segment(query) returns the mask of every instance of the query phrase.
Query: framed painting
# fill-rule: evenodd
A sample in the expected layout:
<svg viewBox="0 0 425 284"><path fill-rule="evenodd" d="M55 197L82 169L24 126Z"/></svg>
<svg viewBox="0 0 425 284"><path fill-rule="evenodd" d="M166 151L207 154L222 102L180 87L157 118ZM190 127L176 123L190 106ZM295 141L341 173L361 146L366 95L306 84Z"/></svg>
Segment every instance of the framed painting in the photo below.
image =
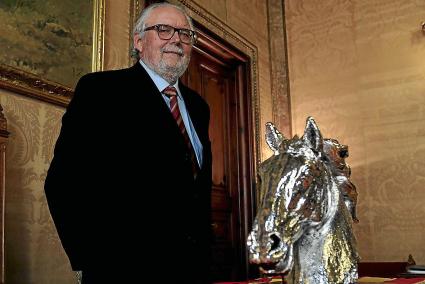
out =
<svg viewBox="0 0 425 284"><path fill-rule="evenodd" d="M0 55L0 88L9 90L58 105L67 106L73 94L73 90L79 78L88 72L103 70L105 0L75 0L71 1L53 0L1 0L0 5L0 17L3 23L0 27L0 47L2 51Z"/></svg>

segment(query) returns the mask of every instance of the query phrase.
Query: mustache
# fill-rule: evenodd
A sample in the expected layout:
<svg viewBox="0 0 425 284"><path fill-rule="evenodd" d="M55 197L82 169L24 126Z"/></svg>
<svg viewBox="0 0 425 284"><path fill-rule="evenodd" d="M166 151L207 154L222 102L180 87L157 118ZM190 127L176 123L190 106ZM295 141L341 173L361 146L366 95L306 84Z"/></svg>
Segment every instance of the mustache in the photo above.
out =
<svg viewBox="0 0 425 284"><path fill-rule="evenodd" d="M183 50L182 48L174 45L170 45L172 46L166 46L161 48L161 53L165 53L163 52L170 53L175 53L181 56L183 56L184 55Z"/></svg>

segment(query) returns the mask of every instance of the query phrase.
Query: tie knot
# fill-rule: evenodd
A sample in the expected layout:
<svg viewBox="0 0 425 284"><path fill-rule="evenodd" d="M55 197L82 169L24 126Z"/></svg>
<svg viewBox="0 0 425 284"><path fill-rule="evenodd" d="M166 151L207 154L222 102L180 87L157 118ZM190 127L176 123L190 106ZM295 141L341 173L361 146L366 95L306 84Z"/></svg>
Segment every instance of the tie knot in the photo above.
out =
<svg viewBox="0 0 425 284"><path fill-rule="evenodd" d="M164 94L168 97L176 96L177 95L177 91L175 87L171 86L169 86L165 88L162 92Z"/></svg>

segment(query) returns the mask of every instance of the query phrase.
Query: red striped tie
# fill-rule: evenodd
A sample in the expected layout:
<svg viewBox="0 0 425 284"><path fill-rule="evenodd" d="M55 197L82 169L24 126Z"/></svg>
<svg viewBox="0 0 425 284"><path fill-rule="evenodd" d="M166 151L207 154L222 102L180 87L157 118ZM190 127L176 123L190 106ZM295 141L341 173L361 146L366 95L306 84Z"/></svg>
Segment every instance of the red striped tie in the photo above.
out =
<svg viewBox="0 0 425 284"><path fill-rule="evenodd" d="M161 92L170 98L170 107L171 113L177 123L178 127L184 138L184 140L188 148L192 164L192 171L195 179L199 170L198 164L194 150L187 132L180 112L177 100L177 90L172 86L168 86Z"/></svg>

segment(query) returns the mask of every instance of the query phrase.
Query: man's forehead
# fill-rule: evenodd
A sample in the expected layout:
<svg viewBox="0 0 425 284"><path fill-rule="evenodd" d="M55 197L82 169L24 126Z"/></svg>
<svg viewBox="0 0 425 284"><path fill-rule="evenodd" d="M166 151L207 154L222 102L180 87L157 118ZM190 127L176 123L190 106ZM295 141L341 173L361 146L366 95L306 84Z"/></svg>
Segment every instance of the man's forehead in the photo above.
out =
<svg viewBox="0 0 425 284"><path fill-rule="evenodd" d="M148 17L146 21L149 25L158 24L168 24L174 26L185 27L189 27L189 24L185 15L179 10L173 7L167 6L163 7L159 7L152 10Z"/></svg>

